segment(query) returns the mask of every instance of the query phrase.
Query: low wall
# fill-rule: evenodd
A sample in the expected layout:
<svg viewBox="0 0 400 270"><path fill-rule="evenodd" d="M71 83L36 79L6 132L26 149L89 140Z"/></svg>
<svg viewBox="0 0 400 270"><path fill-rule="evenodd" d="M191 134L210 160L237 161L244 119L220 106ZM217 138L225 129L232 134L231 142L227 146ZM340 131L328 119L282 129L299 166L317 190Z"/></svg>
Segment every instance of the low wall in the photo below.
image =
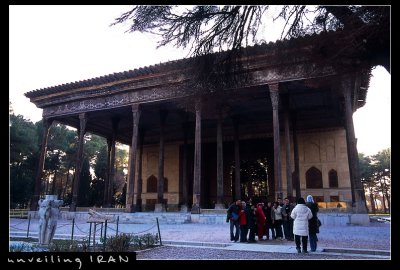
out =
<svg viewBox="0 0 400 270"><path fill-rule="evenodd" d="M144 224L156 222L156 218L158 218L159 223L166 224L180 224L189 223L212 224L221 224L226 223L226 210L210 211L202 211L198 214L192 214L189 212L163 212L159 213L149 212L138 212L134 213L116 212L102 212L102 214L109 216L113 216L116 221L119 216L119 222L122 223ZM318 216L323 225L336 226L345 226L350 224L357 225L368 225L370 221L368 214L360 214L336 212L319 212ZM74 220L86 221L89 217L88 212L78 212L60 211L60 219L69 220L76 219ZM31 218L39 219L37 211L30 211Z"/></svg>

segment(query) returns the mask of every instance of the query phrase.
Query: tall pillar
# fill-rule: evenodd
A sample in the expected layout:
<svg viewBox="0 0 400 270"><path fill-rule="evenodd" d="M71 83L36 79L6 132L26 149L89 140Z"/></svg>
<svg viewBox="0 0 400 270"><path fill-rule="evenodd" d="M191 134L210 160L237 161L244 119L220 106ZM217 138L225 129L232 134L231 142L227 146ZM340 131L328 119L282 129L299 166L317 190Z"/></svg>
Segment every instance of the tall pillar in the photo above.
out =
<svg viewBox="0 0 400 270"><path fill-rule="evenodd" d="M136 170L136 156L137 150L138 134L138 130L141 111L140 108L140 104L132 104L132 118L133 122L132 131L132 139L130 152L129 163L129 167L130 169L128 177L127 190L128 190L126 198L126 212L134 212L135 208L134 203L134 183Z"/></svg>
<svg viewBox="0 0 400 270"><path fill-rule="evenodd" d="M299 176L299 155L298 146L297 127L297 117L295 112L293 112L292 115L293 136L293 140L294 158L294 167L295 165L294 172L294 181L296 193L296 200L301 197L300 174Z"/></svg>
<svg viewBox="0 0 400 270"><path fill-rule="evenodd" d="M105 182L104 188L104 192L103 207L109 207L109 201L108 197L109 195L108 188L110 184L110 172L111 154L112 140L111 138L107 138L107 160Z"/></svg>
<svg viewBox="0 0 400 270"><path fill-rule="evenodd" d="M76 160L75 179L73 188L73 192L72 201L69 211L71 212L75 212L77 207L79 190L80 181L80 177L83 161L83 155L84 137L86 130L87 117L86 113L83 113L79 114L80 125L79 132L79 139L77 156Z"/></svg>
<svg viewBox="0 0 400 270"><path fill-rule="evenodd" d="M271 100L273 111L273 128L274 150L274 172L275 192L275 200L279 197L283 198L282 197L282 186L281 167L280 144L279 118L279 86L278 82L273 84L269 84L269 89Z"/></svg>
<svg viewBox="0 0 400 270"><path fill-rule="evenodd" d="M159 152L158 173L157 199L157 203L155 207L155 212L158 212L165 211L164 194L164 154L165 150L164 145L164 135L165 124L167 113L165 110L161 110L160 113L160 137Z"/></svg>
<svg viewBox="0 0 400 270"><path fill-rule="evenodd" d="M143 150L144 140L145 130L140 128L139 133L139 145L138 158L137 187L136 212L141 212L142 210L142 196L141 198L142 192L143 181L142 178L142 162Z"/></svg>
<svg viewBox="0 0 400 270"><path fill-rule="evenodd" d="M234 129L234 148L235 168L235 180L234 184L235 190L235 197L234 195L235 201L241 199L240 180L240 153L239 134L239 118L237 117L233 119Z"/></svg>
<svg viewBox="0 0 400 270"><path fill-rule="evenodd" d="M117 117L112 119L112 134L111 149L110 170L109 183L107 191L108 195L107 196L107 206L110 207L111 205L112 198L113 192L113 184L115 181L115 168L116 148L116 138L119 121L119 117L118 119Z"/></svg>
<svg viewBox="0 0 400 270"><path fill-rule="evenodd" d="M353 110L351 100L351 94L353 87L352 79L348 76L344 76L341 81L342 91L344 99L346 134L347 148L349 165L350 179L352 195L352 200L353 208L356 213L367 213L367 209L366 204L365 195L359 172L359 165L358 154L355 135L353 121Z"/></svg>
<svg viewBox="0 0 400 270"><path fill-rule="evenodd" d="M223 195L224 197L223 190L223 148L222 127L222 114L221 111L218 115L217 126L217 201L215 207L215 209L224 209L225 207L223 203Z"/></svg>
<svg viewBox="0 0 400 270"><path fill-rule="evenodd" d="M193 203L191 213L199 213L200 207L200 203L201 171L201 101L197 99L195 106L195 113L196 117L195 124L195 140L194 163L194 169L193 190Z"/></svg>
<svg viewBox="0 0 400 270"><path fill-rule="evenodd" d="M36 211L38 206L38 202L40 197L41 186L45 159L47 147L47 142L49 130L53 120L51 119L43 118L42 123L43 121L42 140L41 145L41 149L38 166L37 172L35 180L35 184L34 193L31 199L30 208L31 211Z"/></svg>
<svg viewBox="0 0 400 270"><path fill-rule="evenodd" d="M189 123L187 122L186 121L183 125L184 139L183 149L182 166L182 196L181 211L186 212L187 212L188 202L188 181L187 176L188 156L188 146L187 139L188 141Z"/></svg>
<svg viewBox="0 0 400 270"><path fill-rule="evenodd" d="M291 152L290 133L290 129L289 108L289 96L285 96L285 109L284 116L285 134L286 162L287 192L287 196L290 200L293 195L292 177L291 160Z"/></svg>

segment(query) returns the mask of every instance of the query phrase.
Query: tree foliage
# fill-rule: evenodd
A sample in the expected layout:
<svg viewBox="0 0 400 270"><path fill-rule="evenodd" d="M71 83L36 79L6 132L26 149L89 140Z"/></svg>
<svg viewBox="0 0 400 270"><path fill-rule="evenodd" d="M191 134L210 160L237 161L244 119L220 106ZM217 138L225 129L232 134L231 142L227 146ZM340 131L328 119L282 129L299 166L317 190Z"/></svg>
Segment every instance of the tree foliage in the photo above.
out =
<svg viewBox="0 0 400 270"><path fill-rule="evenodd" d="M15 115L10 110L10 204L12 208L26 208L32 196L34 188L34 181L37 173L43 129L43 123L40 121L33 123L20 115ZM71 202L72 194L72 188L77 149L77 132L68 128L64 125L54 122L51 126L49 130L41 190L41 194L58 194L64 201L67 205ZM86 134L85 139L84 154L79 191L79 206L90 206L94 205L101 206L103 198L103 190L107 156L105 139L96 135L90 134ZM123 150L121 151L117 150L117 171L120 170L122 174L127 162L127 153ZM90 169L93 168L96 177L92 177ZM123 182L120 188L122 190Z"/></svg>
<svg viewBox="0 0 400 270"><path fill-rule="evenodd" d="M36 128L34 124L20 115L15 115L11 112L10 117L10 161L9 159L10 167L10 203L11 207L24 208L26 207L33 192L33 185L35 177L37 162L39 157L38 153L37 137Z"/></svg>
<svg viewBox="0 0 400 270"><path fill-rule="evenodd" d="M160 35L159 46L171 45L181 48L188 48L192 56L200 56L224 50L230 50L229 58L240 56L240 52L243 47L253 44L257 44L267 39L267 35L273 31L273 26L267 25L269 17L273 17L274 21L283 19L284 23L281 32L281 38L288 39L315 33L326 32L330 30L341 30L347 33L347 45L339 50L341 55L351 55L355 54L363 60L368 61L371 66L382 65L389 71L390 67L390 6L321 6L289 5L281 6L278 14L271 6L265 5L252 6L230 5L221 6L211 5L184 7L183 6L168 6L135 6L130 10L124 13L114 21L113 25L125 22L129 23L128 32L145 32ZM259 30L265 28L269 29L260 37Z"/></svg>
<svg viewBox="0 0 400 270"><path fill-rule="evenodd" d="M391 153L390 148L382 150L375 155L370 156L366 156L360 152L359 156L360 174L362 183L363 183L365 188L368 192L370 198L371 208L372 212L375 212L377 206L376 203L377 198L382 198L383 208L385 214L389 208L390 211L391 195L391 174L390 161Z"/></svg>

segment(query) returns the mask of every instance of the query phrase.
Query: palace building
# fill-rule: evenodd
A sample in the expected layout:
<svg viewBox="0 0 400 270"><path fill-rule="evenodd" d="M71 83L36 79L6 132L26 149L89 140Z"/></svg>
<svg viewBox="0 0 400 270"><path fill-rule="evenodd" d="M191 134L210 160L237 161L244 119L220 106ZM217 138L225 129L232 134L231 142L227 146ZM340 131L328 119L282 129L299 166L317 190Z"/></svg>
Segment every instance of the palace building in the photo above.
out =
<svg viewBox="0 0 400 270"><path fill-rule="evenodd" d="M278 197L297 197L311 194L319 202L343 202L356 213L366 213L365 197L359 174L357 149L352 116L354 112L365 104L371 69L363 60L342 54L343 40L342 33L338 31L244 48L240 61L242 69L231 71L245 75L246 79L234 86L220 87L206 87L197 81L198 58L184 59L32 91L25 94L35 105L43 110L44 131L42 141L41 155L31 210L36 210L39 197L49 127L55 121L78 129L79 141L73 196L70 212L76 211L85 132L90 132L107 138L109 159L108 166L109 176L105 185L105 204L110 206L116 141L130 146L126 207L126 212L145 211L178 211L188 209L195 213L199 207L222 209L233 200L255 195L274 200ZM249 169L253 163L265 169L265 179L243 178L244 166ZM224 53L212 55L218 57Z"/></svg>

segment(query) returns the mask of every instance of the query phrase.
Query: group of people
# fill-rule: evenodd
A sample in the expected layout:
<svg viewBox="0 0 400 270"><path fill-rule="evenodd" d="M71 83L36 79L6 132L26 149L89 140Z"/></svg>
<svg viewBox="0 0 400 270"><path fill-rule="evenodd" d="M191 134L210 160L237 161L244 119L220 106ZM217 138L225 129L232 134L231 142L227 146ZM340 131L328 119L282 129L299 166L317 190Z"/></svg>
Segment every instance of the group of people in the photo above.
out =
<svg viewBox="0 0 400 270"><path fill-rule="evenodd" d="M271 230L271 239L275 239L291 241L295 241L298 253L302 253L300 245L302 244L302 252L307 254L308 238L310 239L310 247L312 252L316 251L318 238L316 233L319 233L318 219L317 215L318 209L318 204L314 202L313 197L308 195L306 201L302 198L299 198L296 205L290 202L288 198L284 198L284 202L280 197L273 204L269 201L266 205L263 203L258 203L254 206L251 199L246 202L238 200L231 204L228 208L226 222L230 222L230 239L235 242L239 241L252 243L257 242L255 238L257 236L258 241L264 241L264 235L267 236L265 240L269 240Z"/></svg>

